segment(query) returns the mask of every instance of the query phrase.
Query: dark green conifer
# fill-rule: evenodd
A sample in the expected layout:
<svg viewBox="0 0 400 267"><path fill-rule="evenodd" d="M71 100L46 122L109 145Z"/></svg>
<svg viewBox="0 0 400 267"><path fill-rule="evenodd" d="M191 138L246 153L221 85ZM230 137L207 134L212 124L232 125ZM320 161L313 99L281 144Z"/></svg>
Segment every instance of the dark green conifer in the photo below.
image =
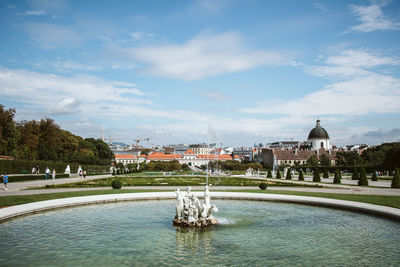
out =
<svg viewBox="0 0 400 267"><path fill-rule="evenodd" d="M378 181L377 175L375 170L374 169L371 179L373 181Z"/></svg>
<svg viewBox="0 0 400 267"><path fill-rule="evenodd" d="M359 178L357 168L355 168L353 169L352 180L359 180Z"/></svg>
<svg viewBox="0 0 400 267"><path fill-rule="evenodd" d="M267 178L272 178L272 174L271 169L268 169L267 176Z"/></svg>
<svg viewBox="0 0 400 267"><path fill-rule="evenodd" d="M279 170L278 168L276 175L276 179L281 179L281 175Z"/></svg>
<svg viewBox="0 0 400 267"><path fill-rule="evenodd" d="M304 181L304 177L302 169L300 169L299 172L299 179L297 180L301 181Z"/></svg>
<svg viewBox="0 0 400 267"><path fill-rule="evenodd" d="M394 188L400 188L400 170L398 169L396 169L394 174L393 177L391 187Z"/></svg>
<svg viewBox="0 0 400 267"><path fill-rule="evenodd" d="M359 186L364 185L368 185L368 180L366 176L365 170L362 166L360 170L360 175L358 183Z"/></svg>
<svg viewBox="0 0 400 267"><path fill-rule="evenodd" d="M335 184L340 184L341 182L341 174L338 168L336 168L333 182Z"/></svg>
<svg viewBox="0 0 400 267"><path fill-rule="evenodd" d="M115 173L115 168L113 168L112 176L113 176L117 175Z"/></svg>
<svg viewBox="0 0 400 267"><path fill-rule="evenodd" d="M329 173L327 168L324 168L323 174L323 178L329 178Z"/></svg>
<svg viewBox="0 0 400 267"><path fill-rule="evenodd" d="M315 167L314 169L313 182L321 182L319 171L318 167Z"/></svg>
<svg viewBox="0 0 400 267"><path fill-rule="evenodd" d="M291 180L292 179L291 170L290 168L287 170L286 179Z"/></svg>

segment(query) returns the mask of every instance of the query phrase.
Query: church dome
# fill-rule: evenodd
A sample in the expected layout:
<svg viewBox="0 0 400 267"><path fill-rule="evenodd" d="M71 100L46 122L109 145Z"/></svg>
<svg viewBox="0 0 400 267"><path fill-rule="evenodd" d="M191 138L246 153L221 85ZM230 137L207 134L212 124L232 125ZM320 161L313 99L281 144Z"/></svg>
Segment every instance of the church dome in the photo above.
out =
<svg viewBox="0 0 400 267"><path fill-rule="evenodd" d="M311 130L308 136L308 139L329 139L329 137L328 133L324 128L320 126L320 120L318 119L316 123L316 127Z"/></svg>

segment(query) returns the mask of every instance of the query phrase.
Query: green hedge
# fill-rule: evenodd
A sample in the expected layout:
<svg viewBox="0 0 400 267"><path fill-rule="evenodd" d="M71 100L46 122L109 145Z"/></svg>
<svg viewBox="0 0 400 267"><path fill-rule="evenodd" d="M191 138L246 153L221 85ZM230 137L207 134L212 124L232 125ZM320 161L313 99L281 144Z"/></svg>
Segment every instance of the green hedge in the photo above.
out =
<svg viewBox="0 0 400 267"><path fill-rule="evenodd" d="M19 182L23 181L40 180L44 180L45 178L45 174L40 174L38 175L32 175L14 176L9 176L9 182ZM69 175L65 174L56 174L56 179L65 178L69 178ZM52 177L50 173L49 179L52 179Z"/></svg>
<svg viewBox="0 0 400 267"><path fill-rule="evenodd" d="M31 174L32 168L35 166L39 166L40 174L44 174L47 166L50 170L55 169L57 173L64 174L65 169L67 165L70 165L71 173L77 173L78 167L81 166L83 170L87 170L87 174L94 173L102 173L106 172L109 173L110 166L106 165L107 166L93 165L73 164L61 162L41 161L36 161L14 160L0 160L0 171L2 174L5 170L9 174Z"/></svg>

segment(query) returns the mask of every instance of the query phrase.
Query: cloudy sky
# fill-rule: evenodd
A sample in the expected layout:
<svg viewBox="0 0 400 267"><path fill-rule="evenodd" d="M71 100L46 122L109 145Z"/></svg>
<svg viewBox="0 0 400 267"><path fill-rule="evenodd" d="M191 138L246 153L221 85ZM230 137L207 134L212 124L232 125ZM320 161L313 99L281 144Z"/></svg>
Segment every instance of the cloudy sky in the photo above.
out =
<svg viewBox="0 0 400 267"><path fill-rule="evenodd" d="M208 125L213 124L219 143L238 146L292 139L305 140L318 117L331 136L331 143L338 145L357 143L377 144L400 140L400 1L275 1L253 0L137 1L0 0L0 105L17 109L16 120L52 118L63 128L85 137L111 136L117 140L132 144L134 138L151 138L150 143L159 144L206 142Z"/></svg>

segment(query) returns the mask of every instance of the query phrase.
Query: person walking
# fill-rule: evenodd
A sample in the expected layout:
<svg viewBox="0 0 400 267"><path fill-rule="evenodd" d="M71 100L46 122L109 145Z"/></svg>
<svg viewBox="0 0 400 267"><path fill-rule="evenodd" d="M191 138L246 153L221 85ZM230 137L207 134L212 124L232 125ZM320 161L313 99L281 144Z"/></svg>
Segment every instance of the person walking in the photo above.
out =
<svg viewBox="0 0 400 267"><path fill-rule="evenodd" d="M53 181L54 181L56 176L56 172L54 168L52 174L52 176Z"/></svg>
<svg viewBox="0 0 400 267"><path fill-rule="evenodd" d="M3 181L4 185L3 190L8 190L7 184L8 182L8 176L6 172L4 172L3 177Z"/></svg>
<svg viewBox="0 0 400 267"><path fill-rule="evenodd" d="M80 170L79 173L79 177L82 178L82 170Z"/></svg>
<svg viewBox="0 0 400 267"><path fill-rule="evenodd" d="M47 166L45 172L46 177L46 181L48 178L49 180L50 170Z"/></svg>
<svg viewBox="0 0 400 267"><path fill-rule="evenodd" d="M83 177L85 180L86 176L86 170L84 170L83 173Z"/></svg>

